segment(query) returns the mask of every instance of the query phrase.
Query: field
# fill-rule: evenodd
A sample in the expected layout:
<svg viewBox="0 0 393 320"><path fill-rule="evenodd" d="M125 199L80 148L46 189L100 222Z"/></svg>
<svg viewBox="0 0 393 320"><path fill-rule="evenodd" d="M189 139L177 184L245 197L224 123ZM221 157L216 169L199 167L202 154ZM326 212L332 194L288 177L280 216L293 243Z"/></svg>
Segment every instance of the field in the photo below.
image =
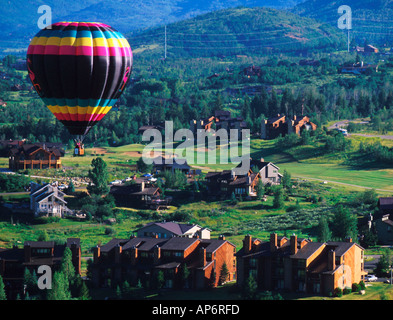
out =
<svg viewBox="0 0 393 320"><path fill-rule="evenodd" d="M4 217L0 223L0 248L22 243L26 240L36 240L44 229L48 234L49 238L63 241L68 237L81 237L83 253L86 257L91 255L90 248L100 243L105 243L114 237L128 238L134 230L151 221L168 219L174 211L187 221L209 227L213 237L223 234L237 246L241 247L244 235L248 233L265 240L273 230L286 234L296 233L302 237L315 238L315 226L320 215L328 211L334 203L350 201L367 188L375 188L379 195L391 195L393 191L393 170L389 168L365 167L350 165L345 154L315 156L314 146L302 146L284 150L277 150L273 141L265 141L256 139L251 141L251 154L254 159L263 158L278 165L281 171L287 170L299 187L286 199L284 209L274 209L272 203L274 197L268 196L267 202L255 201L246 201L233 204L229 201L217 202L210 202L199 200L181 202L167 211L136 210L127 208L116 208L117 223L112 225L64 220L35 224L26 224L16 216L12 217ZM74 157L69 153L62 159L64 170L50 170L28 171L32 175L46 177L45 181L60 179L68 179L73 176L86 176L93 158L100 156L107 162L111 179L130 177L133 173L127 165L134 164L141 155L144 145L127 145L119 147L86 149L86 157ZM195 165L194 168L202 168L203 172L232 168L234 164L222 164ZM12 195L4 198L10 201L28 201L28 194L16 196ZM310 202L311 194L324 199L317 203ZM66 199L72 208L75 199L71 196ZM2 158L0 164L3 168L7 166L7 159ZM79 190L83 190L85 185L81 185Z"/></svg>

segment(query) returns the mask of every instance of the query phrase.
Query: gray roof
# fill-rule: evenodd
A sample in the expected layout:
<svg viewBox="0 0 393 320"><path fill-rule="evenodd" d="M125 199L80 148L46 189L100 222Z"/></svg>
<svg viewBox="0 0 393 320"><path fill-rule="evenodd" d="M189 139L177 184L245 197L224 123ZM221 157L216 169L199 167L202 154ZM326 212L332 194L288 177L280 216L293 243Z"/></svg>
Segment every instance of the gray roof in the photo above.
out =
<svg viewBox="0 0 393 320"><path fill-rule="evenodd" d="M195 226L197 225L192 224L183 224L175 222L153 222L144 226L137 231L139 231L154 225L162 228L166 230L171 232L176 235L184 235L184 234Z"/></svg>
<svg viewBox="0 0 393 320"><path fill-rule="evenodd" d="M170 239L160 247L162 248L160 249L167 250L180 250L182 251L186 249L196 242L197 241L199 241L199 239L195 238L178 237L174 237Z"/></svg>

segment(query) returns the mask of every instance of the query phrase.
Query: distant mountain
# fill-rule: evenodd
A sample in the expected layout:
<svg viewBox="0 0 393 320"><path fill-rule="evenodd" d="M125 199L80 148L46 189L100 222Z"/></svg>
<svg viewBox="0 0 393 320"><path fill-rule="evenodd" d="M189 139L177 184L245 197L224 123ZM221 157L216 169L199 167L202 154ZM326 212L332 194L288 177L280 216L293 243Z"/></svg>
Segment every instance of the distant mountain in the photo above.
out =
<svg viewBox="0 0 393 320"><path fill-rule="evenodd" d="M241 6L255 7L260 6L278 8L289 8L305 0L196 0L118 0L114 1L104 0L99 1L93 0L68 1L64 0L0 0L0 49L11 47L22 47L27 46L30 38L39 31L37 23L40 16L37 12L39 5L49 5L52 10L52 22L64 20L87 21L99 21L110 25L124 33L136 30L140 30L185 19L216 10Z"/></svg>
<svg viewBox="0 0 393 320"><path fill-rule="evenodd" d="M337 27L337 21L340 16L337 9L342 5L346 5L350 7L352 12L352 25L351 38L355 40L359 45L367 41L382 44L388 43L393 44L393 0L339 0L335 1L323 0L307 0L291 9L291 12L298 14L302 16L309 17L322 21L330 25Z"/></svg>
<svg viewBox="0 0 393 320"><path fill-rule="evenodd" d="M240 8L226 9L212 12L186 20L167 25L167 46L169 55L189 55L196 56L223 55L253 53L269 53L317 50L325 48L335 49L345 44L345 37L335 28L312 19L296 15L287 11L269 8L252 8L238 7ZM148 49L163 52L164 40L164 28L160 27L129 36L129 41L136 53Z"/></svg>

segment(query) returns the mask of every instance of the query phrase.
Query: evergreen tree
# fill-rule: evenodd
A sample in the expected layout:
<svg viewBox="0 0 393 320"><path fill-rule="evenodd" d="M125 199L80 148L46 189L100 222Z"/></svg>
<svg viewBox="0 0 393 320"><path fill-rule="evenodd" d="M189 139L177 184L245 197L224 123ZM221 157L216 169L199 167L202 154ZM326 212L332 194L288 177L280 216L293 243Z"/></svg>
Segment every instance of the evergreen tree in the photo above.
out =
<svg viewBox="0 0 393 320"><path fill-rule="evenodd" d="M25 287L25 291L28 292L33 295L37 293L38 289L37 283L38 283L37 275L36 274L34 270L32 274L28 268L25 268L24 273L24 278L23 283Z"/></svg>
<svg viewBox="0 0 393 320"><path fill-rule="evenodd" d="M190 272L186 264L182 264L181 267L180 271L181 273L181 277L182 287L184 288L188 287L188 279L190 275Z"/></svg>
<svg viewBox="0 0 393 320"><path fill-rule="evenodd" d="M80 288L79 296L79 300L91 300L91 299L90 295L89 290L85 282L83 281L82 280L82 284Z"/></svg>
<svg viewBox="0 0 393 320"><path fill-rule="evenodd" d="M214 288L216 285L216 272L215 268L212 268L209 279L209 288Z"/></svg>
<svg viewBox="0 0 393 320"><path fill-rule="evenodd" d="M2 276L0 274L0 300L7 300L5 289L5 287Z"/></svg>
<svg viewBox="0 0 393 320"><path fill-rule="evenodd" d="M292 185L291 178L291 174L286 170L284 170L282 180L282 186L287 189L290 189Z"/></svg>
<svg viewBox="0 0 393 320"><path fill-rule="evenodd" d="M47 300L70 300L71 298L71 294L69 288L69 284L66 277L63 272L59 271L58 271L54 273L52 283L52 289L49 289L47 293Z"/></svg>
<svg viewBox="0 0 393 320"><path fill-rule="evenodd" d="M94 168L88 172L88 177L91 179L92 183L88 185L87 189L88 189L89 193L97 194L100 195L108 193L109 189L108 184L108 177L107 164L102 158L98 157L94 159L93 158L91 165Z"/></svg>
<svg viewBox="0 0 393 320"><path fill-rule="evenodd" d="M256 189L257 198L260 200L263 198L265 191L263 183L261 179L260 179L257 184Z"/></svg>
<svg viewBox="0 0 393 320"><path fill-rule="evenodd" d="M70 194L74 193L75 191L75 187L72 180L71 179L68 185L67 193Z"/></svg>
<svg viewBox="0 0 393 320"><path fill-rule="evenodd" d="M283 207L284 205L284 192L281 186L277 186L279 187L276 187L274 193L273 206L274 208L279 209Z"/></svg>
<svg viewBox="0 0 393 320"><path fill-rule="evenodd" d="M256 299L257 291L257 284L253 276L251 274L247 279L244 286L242 295L244 300L252 300Z"/></svg>
<svg viewBox="0 0 393 320"><path fill-rule="evenodd" d="M346 209L340 204L334 211L334 215L332 223L332 228L333 236L337 239L343 241L348 237L351 237L354 242L357 238L357 220L356 215L352 214L348 209Z"/></svg>
<svg viewBox="0 0 393 320"><path fill-rule="evenodd" d="M38 241L49 241L49 237L46 229L45 229L41 231L37 240Z"/></svg>
<svg viewBox="0 0 393 320"><path fill-rule="evenodd" d="M319 221L319 223L317 229L317 233L318 241L322 242L326 242L330 240L332 235L330 230L329 227L327 218L324 216L322 216Z"/></svg>
<svg viewBox="0 0 393 320"><path fill-rule="evenodd" d="M219 276L219 283L220 285L224 284L226 280L227 280L229 275L229 271L226 263L224 262L221 268Z"/></svg>
<svg viewBox="0 0 393 320"><path fill-rule="evenodd" d="M61 271L64 275L65 276L68 283L72 283L74 281L75 277L75 268L72 262L72 253L70 247L65 247L61 263L61 267L60 269Z"/></svg>
<svg viewBox="0 0 393 320"><path fill-rule="evenodd" d="M116 288L116 298L118 299L122 299L123 295L122 297L122 291L119 285L117 285Z"/></svg>
<svg viewBox="0 0 393 320"><path fill-rule="evenodd" d="M392 258L389 249L385 249L378 262L374 271L376 275L380 277L384 277L388 275L390 272L390 267L392 263Z"/></svg>

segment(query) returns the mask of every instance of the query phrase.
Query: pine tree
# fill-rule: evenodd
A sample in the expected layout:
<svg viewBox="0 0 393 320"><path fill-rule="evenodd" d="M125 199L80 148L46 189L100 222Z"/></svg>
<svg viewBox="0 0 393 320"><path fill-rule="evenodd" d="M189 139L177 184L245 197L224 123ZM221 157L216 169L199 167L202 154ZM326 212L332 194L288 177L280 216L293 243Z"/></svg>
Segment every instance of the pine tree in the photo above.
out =
<svg viewBox="0 0 393 320"><path fill-rule="evenodd" d="M99 157L94 159L93 158L91 165L94 169L89 170L88 175L92 182L87 188L90 194L91 193L100 195L108 193L109 189L108 184L108 176L107 165L105 161L101 158Z"/></svg>
<svg viewBox="0 0 393 320"><path fill-rule="evenodd" d="M282 187L280 186L281 187L277 187L274 193L273 206L274 208L279 209L283 207L284 205L284 193Z"/></svg>
<svg viewBox="0 0 393 320"><path fill-rule="evenodd" d="M260 200L263 198L265 192L263 183L261 179L260 179L257 184L256 189L257 198Z"/></svg>
<svg viewBox="0 0 393 320"><path fill-rule="evenodd" d="M328 221L326 217L322 216L319 221L319 223L317 229L317 233L318 241L322 242L326 242L330 240L332 235L330 230L329 228Z"/></svg>
<svg viewBox="0 0 393 320"><path fill-rule="evenodd" d="M190 272L186 264L183 264L180 269L181 275L182 287L185 288L187 287L189 275L190 275Z"/></svg>
<svg viewBox="0 0 393 320"><path fill-rule="evenodd" d="M74 193L75 191L75 187L72 180L71 179L68 185L67 193L70 194Z"/></svg>
<svg viewBox="0 0 393 320"><path fill-rule="evenodd" d="M34 270L32 274L28 268L25 268L24 273L24 278L23 283L25 287L25 291L28 292L33 295L37 293L38 289L37 283L38 283L37 275L36 274Z"/></svg>
<svg viewBox="0 0 393 320"><path fill-rule="evenodd" d="M0 300L7 300L5 289L5 287L2 276L0 274Z"/></svg>
<svg viewBox="0 0 393 320"><path fill-rule="evenodd" d="M346 209L340 204L335 210L335 212L332 223L332 228L333 236L337 239L344 241L347 237L351 237L355 241L357 238L357 231L358 233L357 224L357 220L356 215L351 213L348 209Z"/></svg>
<svg viewBox="0 0 393 320"><path fill-rule="evenodd" d="M70 300L71 296L71 294L69 288L69 284L66 277L63 272L59 271L58 271L54 273L52 283L52 289L49 289L47 293L47 300Z"/></svg>
<svg viewBox="0 0 393 320"><path fill-rule="evenodd" d="M286 170L284 170L282 180L282 186L287 189L290 189L292 185L291 181L291 177L290 173Z"/></svg>
<svg viewBox="0 0 393 320"><path fill-rule="evenodd" d="M72 253L70 248L68 247L67 246L64 250L63 257L62 256L61 266L60 270L62 271L66 278L68 282L69 283L73 281L75 277L75 268L72 262Z"/></svg>
<svg viewBox="0 0 393 320"><path fill-rule="evenodd" d="M90 293L88 288L85 282L83 280L82 283L80 290L79 296L79 300L91 300Z"/></svg>
<svg viewBox="0 0 393 320"><path fill-rule="evenodd" d="M229 274L229 271L226 263L224 262L221 268L219 278L219 284L221 285L225 283L228 278Z"/></svg>
<svg viewBox="0 0 393 320"><path fill-rule="evenodd" d="M245 300L253 300L256 298L257 288L257 284L253 276L251 274L247 279L243 289L243 291L242 295Z"/></svg>

